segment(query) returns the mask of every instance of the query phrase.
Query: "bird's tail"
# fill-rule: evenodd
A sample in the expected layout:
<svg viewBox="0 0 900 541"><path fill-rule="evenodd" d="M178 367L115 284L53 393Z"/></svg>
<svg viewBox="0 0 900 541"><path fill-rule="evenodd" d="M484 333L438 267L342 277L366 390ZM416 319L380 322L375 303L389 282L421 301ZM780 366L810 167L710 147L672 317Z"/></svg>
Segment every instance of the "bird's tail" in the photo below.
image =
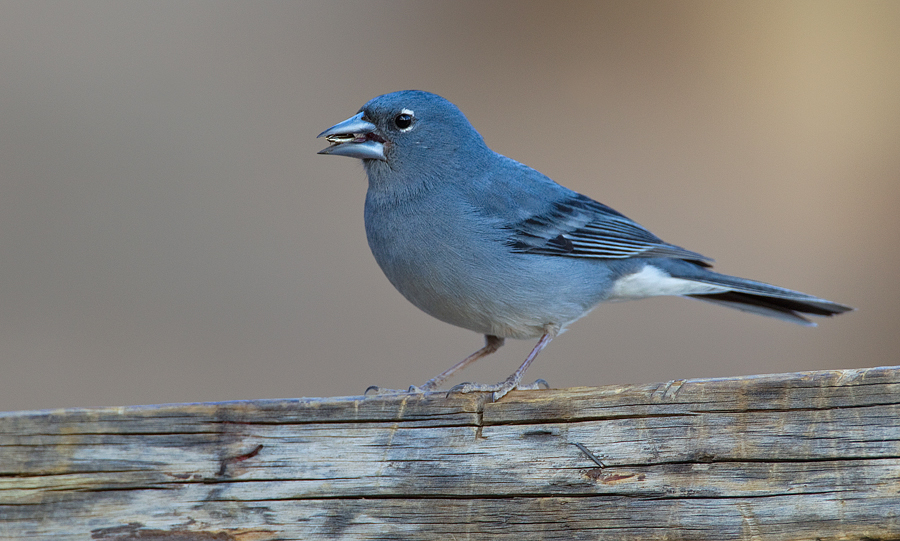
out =
<svg viewBox="0 0 900 541"><path fill-rule="evenodd" d="M692 272L688 279L695 282L727 288L727 290L705 294L692 294L686 296L736 309L779 319L808 326L816 325L805 316L831 316L854 310L854 308L803 293L764 283L721 274L705 269L697 268L697 272Z"/></svg>

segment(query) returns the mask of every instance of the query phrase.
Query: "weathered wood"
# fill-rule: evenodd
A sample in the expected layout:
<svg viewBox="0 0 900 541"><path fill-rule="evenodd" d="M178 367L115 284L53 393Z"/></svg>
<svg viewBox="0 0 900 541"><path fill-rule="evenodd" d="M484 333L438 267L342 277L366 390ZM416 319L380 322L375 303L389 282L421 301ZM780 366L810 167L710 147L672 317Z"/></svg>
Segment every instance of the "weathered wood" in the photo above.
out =
<svg viewBox="0 0 900 541"><path fill-rule="evenodd" d="M773 539L777 540L900 539L900 367L894 367L594 388L514 392L495 404L480 395L411 395L260 401L26 412L0 414L0 539L131 540L418 539L568 539Z"/></svg>

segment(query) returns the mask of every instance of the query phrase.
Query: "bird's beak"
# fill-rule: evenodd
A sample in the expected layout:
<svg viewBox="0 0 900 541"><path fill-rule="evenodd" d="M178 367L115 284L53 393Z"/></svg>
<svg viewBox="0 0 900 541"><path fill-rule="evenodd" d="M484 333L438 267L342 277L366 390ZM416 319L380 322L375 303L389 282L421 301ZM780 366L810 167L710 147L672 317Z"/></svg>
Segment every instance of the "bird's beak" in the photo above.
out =
<svg viewBox="0 0 900 541"><path fill-rule="evenodd" d="M342 122L335 125L319 134L317 138L325 137L332 145L322 150L317 153L353 157L361 159L373 159L385 161L384 148L385 140L377 134L375 125L363 119L364 113L360 113Z"/></svg>

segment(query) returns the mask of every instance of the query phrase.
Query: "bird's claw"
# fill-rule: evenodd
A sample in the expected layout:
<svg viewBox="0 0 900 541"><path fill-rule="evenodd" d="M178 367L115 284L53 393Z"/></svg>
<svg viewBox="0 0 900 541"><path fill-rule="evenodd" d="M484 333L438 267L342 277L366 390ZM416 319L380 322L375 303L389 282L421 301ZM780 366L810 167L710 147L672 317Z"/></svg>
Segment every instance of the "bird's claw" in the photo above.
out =
<svg viewBox="0 0 900 541"><path fill-rule="evenodd" d="M384 389L376 385L371 385L365 390L364 395L365 396L369 396L370 394L375 395L382 394L384 393Z"/></svg>
<svg viewBox="0 0 900 541"><path fill-rule="evenodd" d="M480 385L469 382L465 382L456 385L450 388L447 392L446 397L449 397L451 394L458 393L464 394L487 389L479 389Z"/></svg>
<svg viewBox="0 0 900 541"><path fill-rule="evenodd" d="M521 390L536 390L543 389L547 390L551 388L549 384L545 379L539 379L528 385L520 385L515 388Z"/></svg>
<svg viewBox="0 0 900 541"><path fill-rule="evenodd" d="M468 382L461 383L450 388L447 393L447 397L454 393L491 392L493 401L497 401L513 389L527 390L550 389L550 385L544 379L539 379L532 383L527 385L520 385L513 379L511 378L496 384L479 384Z"/></svg>
<svg viewBox="0 0 900 541"><path fill-rule="evenodd" d="M394 394L426 394L427 389L413 385L409 386L408 390L383 388L376 385L372 385L367 388L364 393L364 396L391 395Z"/></svg>

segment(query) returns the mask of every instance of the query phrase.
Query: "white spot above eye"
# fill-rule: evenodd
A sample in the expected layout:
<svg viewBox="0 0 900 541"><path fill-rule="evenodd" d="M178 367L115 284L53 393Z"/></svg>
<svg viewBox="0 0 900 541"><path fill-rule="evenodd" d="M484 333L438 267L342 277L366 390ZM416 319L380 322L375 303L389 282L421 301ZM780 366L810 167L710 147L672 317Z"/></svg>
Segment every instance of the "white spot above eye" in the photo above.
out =
<svg viewBox="0 0 900 541"><path fill-rule="evenodd" d="M416 118L415 115L414 111L406 108L402 108L400 114L408 114L414 119ZM409 127L401 129L399 130L402 132L406 132L412 129L415 125L415 123L412 123Z"/></svg>
<svg viewBox="0 0 900 541"><path fill-rule="evenodd" d="M671 295L676 296L696 294L706 294L729 291L726 287L719 286L673 277L659 268L648 265L638 272L624 276L615 281L611 292L607 300L612 301L623 300L632 300L657 296Z"/></svg>

